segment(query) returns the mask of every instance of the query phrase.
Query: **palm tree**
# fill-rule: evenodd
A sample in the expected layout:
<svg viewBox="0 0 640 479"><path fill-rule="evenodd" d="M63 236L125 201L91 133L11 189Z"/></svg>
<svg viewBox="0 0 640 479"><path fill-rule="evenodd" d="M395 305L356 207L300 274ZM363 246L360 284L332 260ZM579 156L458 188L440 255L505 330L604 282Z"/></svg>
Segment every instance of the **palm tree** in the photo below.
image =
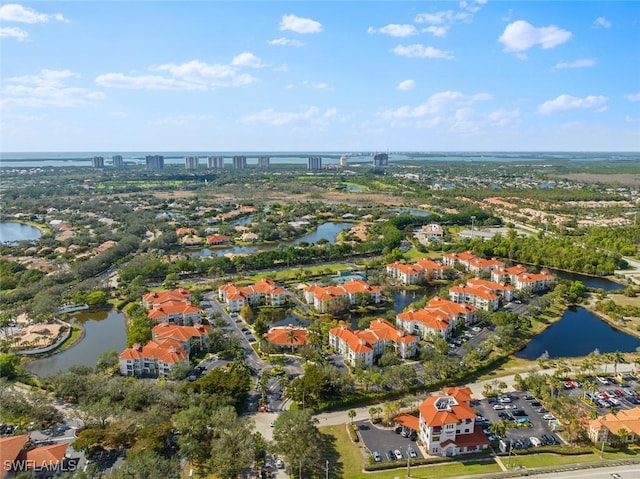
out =
<svg viewBox="0 0 640 479"><path fill-rule="evenodd" d="M614 374L617 375L617 368L618 364L624 364L628 363L624 355L619 351L614 351L616 352L611 353L611 358L613 362L614 366Z"/></svg>
<svg viewBox="0 0 640 479"><path fill-rule="evenodd" d="M291 351L293 355L294 348L294 344L296 340L296 335L294 330L289 330L287 334L287 341L290 343L291 347Z"/></svg>
<svg viewBox="0 0 640 479"><path fill-rule="evenodd" d="M353 421L357 414L355 410L354 409L350 409L348 412L348 416L351 420L352 425L353 423Z"/></svg>

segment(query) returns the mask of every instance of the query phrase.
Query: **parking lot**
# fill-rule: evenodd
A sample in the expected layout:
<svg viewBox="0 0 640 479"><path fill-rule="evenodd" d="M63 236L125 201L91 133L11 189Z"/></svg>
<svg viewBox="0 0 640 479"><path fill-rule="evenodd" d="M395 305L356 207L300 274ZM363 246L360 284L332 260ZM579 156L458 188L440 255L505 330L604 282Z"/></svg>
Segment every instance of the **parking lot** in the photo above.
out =
<svg viewBox="0 0 640 479"><path fill-rule="evenodd" d="M514 392L501 396L502 400L494 398L484 399L477 402L473 409L486 420L479 422L487 432L490 440L496 442L500 440L488 431L489 426L504 419L508 421L512 427L507 427L506 440L514 440L514 448L528 447L532 446L530 438L534 437L540 440L540 444L560 444L559 437L553 433L555 421L553 417L539 401L523 392Z"/></svg>
<svg viewBox="0 0 640 479"><path fill-rule="evenodd" d="M609 413L613 407L614 410L625 410L640 406L640 397L637 392L640 385L635 377L627 375L623 377L616 378L599 376L586 378L581 381L569 380L564 382L564 394L577 398L586 397L597 407L599 416Z"/></svg>
<svg viewBox="0 0 640 479"><path fill-rule="evenodd" d="M406 461L409 457L411 448L414 451L416 459L424 457L417 445L415 440L402 436L401 431L398 432L394 429L382 428L372 424L369 420L355 421L355 423L358 427L358 433L362 441L372 454L375 452L379 453L381 461L397 461L402 460ZM401 456L398 460L395 456L396 449L400 452Z"/></svg>

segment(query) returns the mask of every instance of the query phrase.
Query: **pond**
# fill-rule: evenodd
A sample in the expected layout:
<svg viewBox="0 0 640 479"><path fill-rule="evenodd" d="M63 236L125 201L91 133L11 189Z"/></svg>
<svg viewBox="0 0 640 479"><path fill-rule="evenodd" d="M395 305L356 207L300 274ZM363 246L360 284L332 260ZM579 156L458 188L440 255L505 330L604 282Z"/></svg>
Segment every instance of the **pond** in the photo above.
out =
<svg viewBox="0 0 640 479"><path fill-rule="evenodd" d="M414 216L420 216L425 217L430 215L430 213L426 211L408 208L398 208L394 210L400 214L405 213L407 213Z"/></svg>
<svg viewBox="0 0 640 479"><path fill-rule="evenodd" d="M586 287L605 290L606 291L620 290L625 288L625 286L603 277L590 276L577 273L567 272L548 268L549 272L560 279L572 281L581 281Z"/></svg>
<svg viewBox="0 0 640 479"><path fill-rule="evenodd" d="M27 364L27 369L41 378L65 370L74 365L80 365L93 367L101 355L108 350L116 350L118 353L124 349L126 345L125 315L114 310L109 311L102 311L74 314L71 323L81 323L85 330L85 336L78 343L66 350L54 355L32 361Z"/></svg>
<svg viewBox="0 0 640 479"><path fill-rule="evenodd" d="M0 243L5 243L7 244L16 243L20 241L33 241L38 240L42 235L42 233L39 229L24 223L14 222L0 222Z"/></svg>
<svg viewBox="0 0 640 479"><path fill-rule="evenodd" d="M621 352L633 352L640 347L640 339L629 335L614 328L603 321L596 315L581 307L574 307L566 310L560 320L549 327L543 332L537 336L523 349L516 354L517 357L530 360L536 360L547 351L549 358L585 356L597 349L601 353L620 351Z"/></svg>
<svg viewBox="0 0 640 479"><path fill-rule="evenodd" d="M396 313L400 313L404 311L404 309L412 303L421 299L426 295L430 297L434 296L436 292L436 287L430 286L432 287L422 288L419 290L413 290L409 291L405 290L398 290L393 292L392 296L394 303L393 308Z"/></svg>
<svg viewBox="0 0 640 479"><path fill-rule="evenodd" d="M189 256L193 257L206 256L223 256L228 253L237 254L251 254L260 251L265 251L275 249L281 246L287 246L291 244L299 244L303 242L310 243L317 243L320 239L325 239L331 244L335 243L338 235L342 230L353 227L353 223L343 222L328 222L320 225L314 231L303 236L291 242L283 241L268 245L252 246L237 246L215 249L206 248L199 250L189 251Z"/></svg>

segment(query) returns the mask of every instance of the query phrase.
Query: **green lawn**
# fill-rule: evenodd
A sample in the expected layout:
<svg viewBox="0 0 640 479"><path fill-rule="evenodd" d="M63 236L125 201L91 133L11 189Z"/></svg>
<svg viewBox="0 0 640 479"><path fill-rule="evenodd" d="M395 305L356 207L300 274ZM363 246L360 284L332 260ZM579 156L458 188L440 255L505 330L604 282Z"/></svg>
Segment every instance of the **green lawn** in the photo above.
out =
<svg viewBox="0 0 640 479"><path fill-rule="evenodd" d="M544 453L543 454L527 455L511 457L511 467L522 466L529 468L538 467L542 467L589 462L594 462L599 460L599 455L594 454L582 455L567 455L567 456ZM508 464L508 458L504 457L502 459L506 467Z"/></svg>
<svg viewBox="0 0 640 479"><path fill-rule="evenodd" d="M393 479L406 477L406 466L385 471L366 473L362 471L364 463L362 450L351 442L347 434L345 425L336 425L338 426L321 427L320 431L335 438L334 448L339 452L342 465L342 478L355 479ZM444 478L465 475L482 474L500 472L500 467L493 461L485 462L474 461L466 463L455 463L444 465L411 467L411 478Z"/></svg>
<svg viewBox="0 0 640 479"><path fill-rule="evenodd" d="M349 269L349 265L342 263L337 263L328 265L297 267L275 272L266 272L248 276L253 282L263 278L277 279L279 281L295 280L300 272L301 269L307 273L307 276L316 276L321 275L330 270L331 275L343 270Z"/></svg>

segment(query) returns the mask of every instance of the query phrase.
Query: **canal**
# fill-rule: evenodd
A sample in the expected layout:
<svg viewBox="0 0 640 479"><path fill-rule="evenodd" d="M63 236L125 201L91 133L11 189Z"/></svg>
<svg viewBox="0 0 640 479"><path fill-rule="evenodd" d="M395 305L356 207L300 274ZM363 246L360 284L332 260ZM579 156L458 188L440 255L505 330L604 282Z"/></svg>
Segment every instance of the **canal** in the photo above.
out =
<svg viewBox="0 0 640 479"><path fill-rule="evenodd" d="M566 310L560 320L532 339L527 346L516 354L517 357L534 361L544 354L551 358L585 356L597 349L601 353L620 351L621 352L633 352L640 347L640 339L625 333L614 328L589 311L581 307L573 307Z"/></svg>
<svg viewBox="0 0 640 479"><path fill-rule="evenodd" d="M124 314L113 310L73 314L71 322L80 324L84 327L85 335L79 342L58 354L31 361L27 365L27 370L41 377L52 375L76 365L88 366L93 367L104 352L111 350L122 351L126 345L126 331Z"/></svg>

